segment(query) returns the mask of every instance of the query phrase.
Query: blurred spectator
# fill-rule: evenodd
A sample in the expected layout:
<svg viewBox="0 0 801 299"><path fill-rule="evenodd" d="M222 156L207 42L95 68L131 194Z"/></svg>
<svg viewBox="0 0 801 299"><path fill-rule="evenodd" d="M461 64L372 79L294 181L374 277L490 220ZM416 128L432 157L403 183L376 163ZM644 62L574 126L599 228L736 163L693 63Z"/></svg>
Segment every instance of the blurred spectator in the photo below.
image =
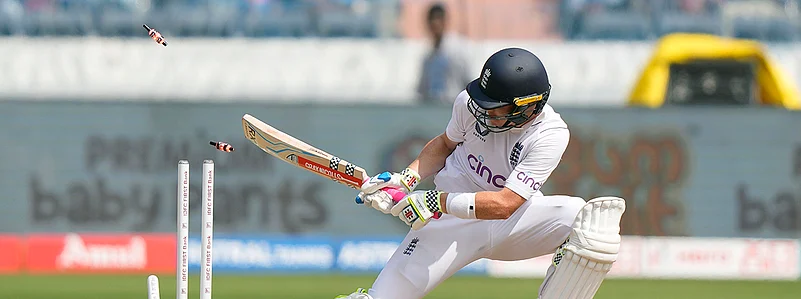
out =
<svg viewBox="0 0 801 299"><path fill-rule="evenodd" d="M431 38L432 47L423 60L417 91L423 102L435 104L451 104L455 98L466 86L471 80L471 75L464 54L458 44L460 38L454 34L445 34L448 21L445 6L441 4L435 4L430 7L427 16L427 28Z"/></svg>

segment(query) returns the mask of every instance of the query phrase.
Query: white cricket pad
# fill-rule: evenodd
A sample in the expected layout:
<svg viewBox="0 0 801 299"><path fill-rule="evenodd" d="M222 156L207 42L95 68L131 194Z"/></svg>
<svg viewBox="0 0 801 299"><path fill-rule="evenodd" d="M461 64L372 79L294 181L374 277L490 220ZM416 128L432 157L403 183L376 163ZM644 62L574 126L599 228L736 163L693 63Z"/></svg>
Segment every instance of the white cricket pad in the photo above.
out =
<svg viewBox="0 0 801 299"><path fill-rule="evenodd" d="M540 289L539 299L588 299L593 297L599 288L603 280L617 258L621 242L620 229L620 221L625 209L625 202L622 198L614 197L599 197L589 201L578 214L573 224L573 229L566 243L561 246L554 255L553 262Z"/></svg>

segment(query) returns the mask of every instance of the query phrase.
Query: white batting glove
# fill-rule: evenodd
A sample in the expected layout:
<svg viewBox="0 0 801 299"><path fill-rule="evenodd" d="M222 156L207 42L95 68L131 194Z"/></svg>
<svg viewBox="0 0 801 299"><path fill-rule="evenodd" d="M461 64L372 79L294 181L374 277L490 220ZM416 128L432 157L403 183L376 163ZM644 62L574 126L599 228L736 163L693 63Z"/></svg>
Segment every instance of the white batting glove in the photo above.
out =
<svg viewBox="0 0 801 299"><path fill-rule="evenodd" d="M400 198L393 199L393 195L381 189L386 188L390 188L395 189L405 195L413 191L415 187L419 184L420 178L419 174L413 170L408 168L400 173L394 173L384 172L373 177L363 183L361 187L361 191L356 198L356 202L371 207L384 213L389 214L391 209L394 205L396 200L400 200Z"/></svg>
<svg viewBox="0 0 801 299"><path fill-rule="evenodd" d="M403 200L397 203L391 210L391 214L398 217L414 230L418 230L428 224L432 218L441 213L441 204L440 197L443 192L436 190L429 190L427 191L416 191L411 193Z"/></svg>
<svg viewBox="0 0 801 299"><path fill-rule="evenodd" d="M391 195L384 191L380 191L372 194L364 194L364 192L360 192L357 196L355 201L359 204L363 204L366 206L371 207L385 214L389 214L391 209L395 204L393 199Z"/></svg>
<svg viewBox="0 0 801 299"><path fill-rule="evenodd" d="M403 188L406 194L411 193L419 183L421 179L419 175L416 171L408 168L399 173L394 173L384 172L373 177L372 177L361 185L361 191L366 194L371 194L376 192L385 187Z"/></svg>

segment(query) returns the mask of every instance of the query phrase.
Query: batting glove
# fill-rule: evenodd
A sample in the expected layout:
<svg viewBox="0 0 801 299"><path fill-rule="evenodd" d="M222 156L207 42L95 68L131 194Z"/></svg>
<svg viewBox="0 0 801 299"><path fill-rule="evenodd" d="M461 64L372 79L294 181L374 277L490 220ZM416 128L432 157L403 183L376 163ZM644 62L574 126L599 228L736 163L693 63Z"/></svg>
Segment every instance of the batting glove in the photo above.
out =
<svg viewBox="0 0 801 299"><path fill-rule="evenodd" d="M406 168L401 173L394 173L384 172L371 178L362 184L361 191L365 194L371 194L383 188L388 187L402 188L406 194L411 193L419 183L421 179L418 173L410 168Z"/></svg>
<svg viewBox="0 0 801 299"><path fill-rule="evenodd" d="M429 221L437 215L441 213L440 197L443 192L436 190L430 190L428 191L417 191L410 194L403 200L397 203L391 210L391 214L400 218L405 223L410 226L413 230L418 230L428 224Z"/></svg>
<svg viewBox="0 0 801 299"><path fill-rule="evenodd" d="M413 191L420 181L420 176L413 170L408 168L400 173L394 173L384 172L373 177L363 183L361 187L361 191L356 198L356 203L360 204L364 204L382 212L382 213L389 214L396 201L400 200L407 194ZM386 188L397 190L396 192L389 193L383 190L382 189ZM398 192L402 193L399 196Z"/></svg>

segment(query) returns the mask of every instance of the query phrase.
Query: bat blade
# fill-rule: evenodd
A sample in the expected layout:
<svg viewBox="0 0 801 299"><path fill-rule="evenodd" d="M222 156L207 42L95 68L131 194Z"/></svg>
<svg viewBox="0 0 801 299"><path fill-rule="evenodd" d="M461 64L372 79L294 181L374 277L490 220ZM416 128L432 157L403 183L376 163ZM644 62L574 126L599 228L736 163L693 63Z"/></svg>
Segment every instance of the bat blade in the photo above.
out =
<svg viewBox="0 0 801 299"><path fill-rule="evenodd" d="M251 115L245 114L242 118L243 133L248 140L265 152L285 162L307 170L354 189L359 189L363 181L369 178L364 169L361 167L346 161L306 143L271 126Z"/></svg>

